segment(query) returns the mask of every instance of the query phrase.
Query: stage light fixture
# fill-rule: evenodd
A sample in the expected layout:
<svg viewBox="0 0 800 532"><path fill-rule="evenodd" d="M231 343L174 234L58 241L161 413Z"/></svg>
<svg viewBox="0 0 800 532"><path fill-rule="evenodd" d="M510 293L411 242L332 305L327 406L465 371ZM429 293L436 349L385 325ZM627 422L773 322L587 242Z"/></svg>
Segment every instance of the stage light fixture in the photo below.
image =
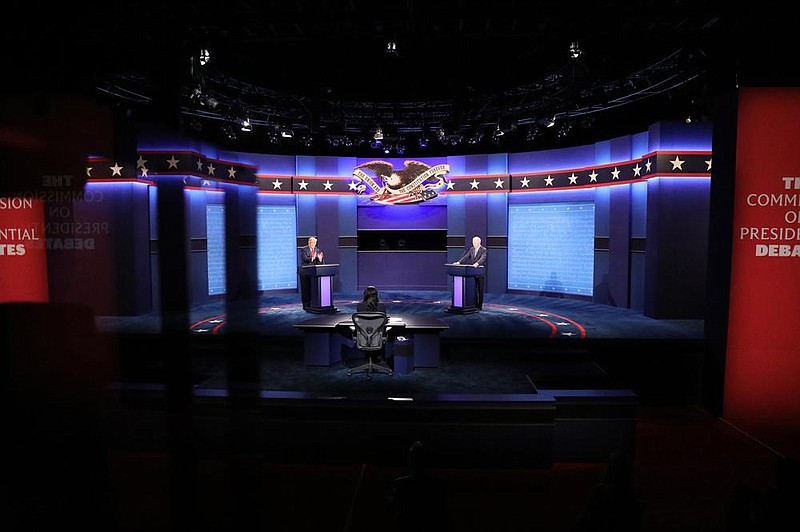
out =
<svg viewBox="0 0 800 532"><path fill-rule="evenodd" d="M383 131L381 127L377 127L373 136L374 140L379 141L383 140L384 136Z"/></svg>
<svg viewBox="0 0 800 532"><path fill-rule="evenodd" d="M204 48L200 50L199 55L199 63L202 67L203 66L207 65L210 61L211 56L209 50L205 48Z"/></svg>
<svg viewBox="0 0 800 532"><path fill-rule="evenodd" d="M396 42L392 41L388 41L387 44L386 48L386 52L387 54L396 56L397 54L397 47Z"/></svg>
<svg viewBox="0 0 800 532"><path fill-rule="evenodd" d="M232 126L226 125L221 128L222 133L227 139L232 141L236 140L237 136Z"/></svg>
<svg viewBox="0 0 800 532"><path fill-rule="evenodd" d="M288 128L283 128L280 130L280 134L282 138L293 138L294 134L293 130L292 130Z"/></svg>
<svg viewBox="0 0 800 532"><path fill-rule="evenodd" d="M578 41L574 41L570 44L569 51L570 56L572 59L576 59L582 54L582 50L581 50Z"/></svg>
<svg viewBox="0 0 800 532"><path fill-rule="evenodd" d="M540 133L539 127L536 125L532 125L529 129L526 136L526 140L528 141L532 141L539 137Z"/></svg>
<svg viewBox="0 0 800 532"><path fill-rule="evenodd" d="M241 131L248 132L252 131L252 125L248 118L247 117L242 120L241 125Z"/></svg>

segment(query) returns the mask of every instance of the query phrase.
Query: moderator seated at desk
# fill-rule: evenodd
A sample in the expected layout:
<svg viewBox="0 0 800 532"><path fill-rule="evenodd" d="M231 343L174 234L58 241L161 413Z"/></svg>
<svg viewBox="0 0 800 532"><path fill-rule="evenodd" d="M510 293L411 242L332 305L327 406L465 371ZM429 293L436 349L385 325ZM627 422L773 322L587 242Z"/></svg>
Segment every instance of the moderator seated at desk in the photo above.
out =
<svg viewBox="0 0 800 532"><path fill-rule="evenodd" d="M341 363L341 337L350 337L349 327L353 324L349 316L335 315L322 315L297 323L292 326L303 331L304 341L304 364L312 366L329 366ZM435 318L414 315L400 316L390 315L389 345L386 349L391 349L392 345L399 335L410 339L413 346L413 367L440 367L440 332L449 328L447 324Z"/></svg>

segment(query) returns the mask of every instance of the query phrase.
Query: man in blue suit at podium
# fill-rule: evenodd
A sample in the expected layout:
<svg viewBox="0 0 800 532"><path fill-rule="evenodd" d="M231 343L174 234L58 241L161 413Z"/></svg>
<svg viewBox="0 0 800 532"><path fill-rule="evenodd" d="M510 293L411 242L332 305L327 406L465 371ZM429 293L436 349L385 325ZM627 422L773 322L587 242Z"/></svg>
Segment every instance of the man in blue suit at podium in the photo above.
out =
<svg viewBox="0 0 800 532"><path fill-rule="evenodd" d="M453 264L471 265L477 267L484 267L488 256L488 252L487 248L481 245L482 239L478 236L474 236L472 240L472 246ZM475 276L477 303L477 308L481 310L483 302L483 290L484 276Z"/></svg>

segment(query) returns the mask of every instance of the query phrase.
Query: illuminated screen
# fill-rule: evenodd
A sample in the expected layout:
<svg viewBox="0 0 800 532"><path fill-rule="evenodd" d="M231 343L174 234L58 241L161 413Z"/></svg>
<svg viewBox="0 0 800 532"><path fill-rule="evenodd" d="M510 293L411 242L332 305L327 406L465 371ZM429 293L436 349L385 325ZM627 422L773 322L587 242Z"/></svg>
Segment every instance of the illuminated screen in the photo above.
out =
<svg viewBox="0 0 800 532"><path fill-rule="evenodd" d="M294 205L260 205L257 209L257 248L258 286L258 290L297 289L297 273L296 214Z"/></svg>
<svg viewBox="0 0 800 532"><path fill-rule="evenodd" d="M225 233L225 209L223 205L207 205L206 211L207 221L207 240L208 274L208 291L209 295L216 295L225 294L226 290Z"/></svg>
<svg viewBox="0 0 800 532"><path fill-rule="evenodd" d="M508 289L587 296L591 296L593 291L594 239L594 204L590 202L564 202L520 205L510 205L508 220Z"/></svg>

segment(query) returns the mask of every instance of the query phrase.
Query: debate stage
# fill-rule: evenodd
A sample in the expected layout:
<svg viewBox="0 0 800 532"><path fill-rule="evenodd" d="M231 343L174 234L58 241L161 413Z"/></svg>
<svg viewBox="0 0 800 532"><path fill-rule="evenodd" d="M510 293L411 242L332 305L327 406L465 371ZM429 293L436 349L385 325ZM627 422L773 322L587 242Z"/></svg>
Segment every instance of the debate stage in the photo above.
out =
<svg viewBox="0 0 800 532"><path fill-rule="evenodd" d="M161 446L169 439L157 421L170 406L168 391L187 383L185 400L190 403L200 446L221 451L231 444L227 437L233 413L239 426L237 446L265 453L277 461L330 462L352 461L402 463L409 444L420 438L447 449L451 465L525 466L546 466L557 461L603 461L611 450L633 443L637 407L644 402L691 402L698 391L704 351L702 321L651 320L634 311L563 298L508 294L487 294L482 312L465 315L447 313L450 302L447 292L381 293L391 315L433 319L442 324L438 365L390 375L348 375L348 368L364 361L345 357L328 365L306 364L303 330L295 325L319 318L302 310L297 294L264 295L232 324L222 300L190 310L190 333L180 340L162 335L160 316L96 317L97 331L116 339L119 351L119 379L112 385L108 416L111 440L121 445ZM354 311L361 294L335 294L336 315L345 320ZM174 362L176 346L191 355L178 367ZM368 442L381 441L379 449Z"/></svg>

